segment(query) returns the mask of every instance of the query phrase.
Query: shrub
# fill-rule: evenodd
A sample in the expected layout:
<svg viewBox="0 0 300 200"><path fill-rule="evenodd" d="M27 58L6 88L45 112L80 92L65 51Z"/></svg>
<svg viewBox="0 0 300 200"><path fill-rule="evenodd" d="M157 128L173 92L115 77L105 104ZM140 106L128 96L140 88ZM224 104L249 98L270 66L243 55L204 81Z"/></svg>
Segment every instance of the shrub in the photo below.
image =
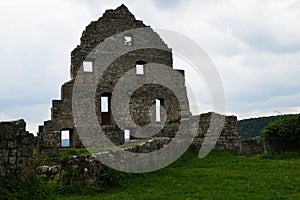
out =
<svg viewBox="0 0 300 200"><path fill-rule="evenodd" d="M300 149L300 115L287 115L283 116L279 119L273 122L266 126L262 132L263 137L267 147L267 151L270 153L275 154L281 154L285 152L299 151Z"/></svg>
<svg viewBox="0 0 300 200"><path fill-rule="evenodd" d="M46 164L47 157L45 153L43 152L38 152L36 149L34 152L35 162L34 160L35 164L36 167L41 166Z"/></svg>
<svg viewBox="0 0 300 200"><path fill-rule="evenodd" d="M89 151L88 150L84 148L79 148L81 149L69 149L61 153L60 152L58 156L61 158L66 158L72 156L78 155L82 155L89 154Z"/></svg>
<svg viewBox="0 0 300 200"><path fill-rule="evenodd" d="M13 178L2 178L0 181L0 199L15 199L30 200L49 199L54 199L49 190L47 185L43 182L41 178L37 176L34 176L31 180L27 182L23 182L15 179Z"/></svg>
<svg viewBox="0 0 300 200"><path fill-rule="evenodd" d="M107 187L114 187L119 186L119 181L120 179L125 177L126 175L126 173L118 171L114 169L108 167L104 167L104 168L100 176L101 177L98 177L97 185L102 188Z"/></svg>

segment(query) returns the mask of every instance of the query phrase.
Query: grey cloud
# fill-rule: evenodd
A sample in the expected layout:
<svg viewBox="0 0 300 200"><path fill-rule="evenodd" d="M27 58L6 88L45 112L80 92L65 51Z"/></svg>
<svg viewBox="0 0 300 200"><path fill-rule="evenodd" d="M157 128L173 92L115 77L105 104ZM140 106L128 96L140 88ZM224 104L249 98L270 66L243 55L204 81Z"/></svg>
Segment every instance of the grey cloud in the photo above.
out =
<svg viewBox="0 0 300 200"><path fill-rule="evenodd" d="M188 1L190 0L154 0L155 3L158 7L168 9L175 7L176 7L181 3L189 3Z"/></svg>
<svg viewBox="0 0 300 200"><path fill-rule="evenodd" d="M275 36L271 31L267 30L258 30L257 28L253 27L249 26L251 27L244 27L239 29L233 30L232 29L232 34L234 35L245 43L253 48L257 49L258 51L275 53L277 54L284 53L288 53L299 52L300 50L300 41L286 41ZM247 29L254 30L250 32L245 31Z"/></svg>

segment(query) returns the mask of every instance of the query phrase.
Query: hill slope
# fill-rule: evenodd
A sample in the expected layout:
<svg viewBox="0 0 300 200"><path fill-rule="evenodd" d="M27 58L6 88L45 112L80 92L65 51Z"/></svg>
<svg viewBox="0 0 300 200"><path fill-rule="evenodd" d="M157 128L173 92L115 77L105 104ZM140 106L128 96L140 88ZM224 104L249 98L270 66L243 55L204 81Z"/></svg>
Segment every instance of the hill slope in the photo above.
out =
<svg viewBox="0 0 300 200"><path fill-rule="evenodd" d="M263 117L247 119L242 120L238 121L238 128L239 136L250 138L256 137L260 136L260 132L262 131L265 126L274 121L280 118L280 116L272 116L268 117Z"/></svg>

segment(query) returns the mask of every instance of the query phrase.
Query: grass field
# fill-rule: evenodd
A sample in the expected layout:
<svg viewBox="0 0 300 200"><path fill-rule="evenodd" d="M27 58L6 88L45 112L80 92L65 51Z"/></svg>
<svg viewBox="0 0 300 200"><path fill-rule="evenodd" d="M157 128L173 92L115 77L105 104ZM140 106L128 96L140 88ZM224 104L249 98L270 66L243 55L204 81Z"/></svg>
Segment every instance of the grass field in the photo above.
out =
<svg viewBox="0 0 300 200"><path fill-rule="evenodd" d="M268 157L261 155L249 157L241 157L225 152L213 152L203 159L197 158L197 152L189 151L180 159L168 167L155 172L143 174L128 174L124 180L120 180L120 186L108 190L104 193L94 196L60 197L60 199L74 200L113 199L211 199L215 200L220 199L276 199L280 200L289 199L300 199L300 156L289 155L273 158Z"/></svg>

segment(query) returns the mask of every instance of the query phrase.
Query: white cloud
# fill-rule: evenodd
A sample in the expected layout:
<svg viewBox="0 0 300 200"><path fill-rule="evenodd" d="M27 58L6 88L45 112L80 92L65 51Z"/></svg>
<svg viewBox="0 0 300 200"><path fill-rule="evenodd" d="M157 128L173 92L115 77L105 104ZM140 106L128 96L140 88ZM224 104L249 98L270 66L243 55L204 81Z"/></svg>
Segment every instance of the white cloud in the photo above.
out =
<svg viewBox="0 0 300 200"><path fill-rule="evenodd" d="M237 114L238 120L240 120L244 119L260 117L269 116L279 115L290 114L300 113L300 108L298 107L281 107L277 109L279 110L273 109L267 109L251 110L251 111L240 114ZM232 114L236 115L236 113L229 113ZM284 110L284 112L280 112L283 110Z"/></svg>
<svg viewBox="0 0 300 200"><path fill-rule="evenodd" d="M8 116L4 113L0 113L0 121L6 121L10 119L9 116Z"/></svg>
<svg viewBox="0 0 300 200"><path fill-rule="evenodd" d="M0 120L7 120L11 121L20 119L24 119L27 124L27 130L31 132L31 133L35 133L38 132L38 125L42 125L44 121L48 120L50 117L50 106L47 104L24 105L20 104L13 105L3 109L4 112L0 114Z"/></svg>

